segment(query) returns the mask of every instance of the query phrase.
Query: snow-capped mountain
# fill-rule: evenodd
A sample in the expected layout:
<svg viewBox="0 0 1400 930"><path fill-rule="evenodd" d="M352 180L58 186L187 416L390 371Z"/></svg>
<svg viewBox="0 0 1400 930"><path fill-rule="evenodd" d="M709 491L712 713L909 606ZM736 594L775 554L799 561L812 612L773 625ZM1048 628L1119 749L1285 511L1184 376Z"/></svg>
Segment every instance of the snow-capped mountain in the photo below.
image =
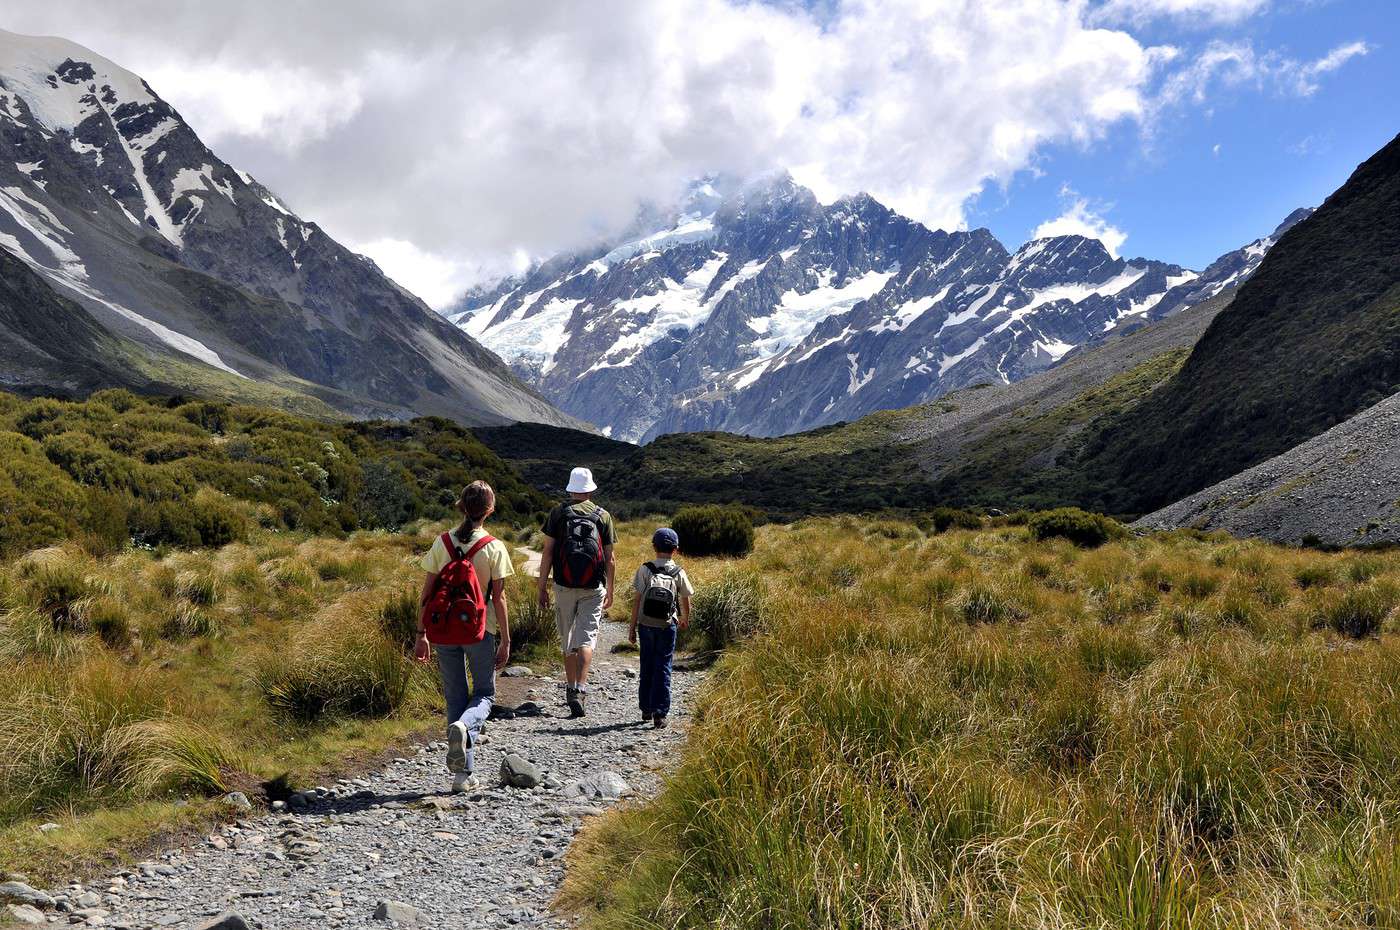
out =
<svg viewBox="0 0 1400 930"><path fill-rule="evenodd" d="M471 424L525 419L573 424L512 374L496 357L382 274L373 262L346 249L298 215L256 180L224 163L144 80L102 57L64 39L31 37L0 31L0 246L29 266L73 313L86 311L119 348L112 363L133 383L200 385L206 376L225 386L263 381L361 415L442 414ZM63 346L25 344L23 370L0 359L0 381L22 386L69 384Z"/></svg>
<svg viewBox="0 0 1400 930"><path fill-rule="evenodd" d="M498 353L565 411L597 424L615 438L642 441L665 432L717 429L759 435L778 435L922 402L967 385L1014 381L1053 365L1071 351L1121 327L1174 311L1243 281L1273 240L1262 240L1215 263L1207 276L1155 260L1113 258L1098 241L1070 235L1030 242L1011 254L985 229L950 232L928 229L862 194L822 206L811 192L783 176L730 191L705 183L665 223L587 252L555 257L524 276L469 294L449 317Z"/></svg>

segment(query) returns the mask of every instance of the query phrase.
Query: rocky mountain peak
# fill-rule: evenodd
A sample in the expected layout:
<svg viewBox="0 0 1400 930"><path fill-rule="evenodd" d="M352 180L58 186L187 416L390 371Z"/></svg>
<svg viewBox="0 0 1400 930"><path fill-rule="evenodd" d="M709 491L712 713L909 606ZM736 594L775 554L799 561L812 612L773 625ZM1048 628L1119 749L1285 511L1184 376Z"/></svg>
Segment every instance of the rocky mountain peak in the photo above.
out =
<svg viewBox="0 0 1400 930"><path fill-rule="evenodd" d="M928 400L966 385L1014 381L1055 364L1077 348L1153 317L1164 298L1182 296L1199 275L1179 266L1146 258L1114 258L1100 241L1075 235L1038 239L1009 252L989 230L934 231L890 209L866 193L845 197L826 205L783 173L746 184L703 182L720 200L710 214L674 211L666 227L608 246L601 259L584 253L560 257L521 280L472 294L451 317L511 361L518 372L568 411L596 423L613 437L639 441L669 431L723 429L754 434L790 432Z"/></svg>

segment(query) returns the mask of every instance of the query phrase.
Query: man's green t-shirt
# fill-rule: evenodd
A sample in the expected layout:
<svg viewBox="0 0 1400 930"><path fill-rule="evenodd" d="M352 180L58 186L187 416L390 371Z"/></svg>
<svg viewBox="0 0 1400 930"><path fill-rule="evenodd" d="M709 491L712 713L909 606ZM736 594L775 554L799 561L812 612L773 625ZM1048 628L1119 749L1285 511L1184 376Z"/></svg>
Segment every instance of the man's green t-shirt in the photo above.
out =
<svg viewBox="0 0 1400 930"><path fill-rule="evenodd" d="M615 546L617 537L612 516L591 500L566 502L556 506L547 517L543 529L544 534L554 540L560 539L563 533L566 515L590 516L601 513L600 519L602 543L606 546Z"/></svg>

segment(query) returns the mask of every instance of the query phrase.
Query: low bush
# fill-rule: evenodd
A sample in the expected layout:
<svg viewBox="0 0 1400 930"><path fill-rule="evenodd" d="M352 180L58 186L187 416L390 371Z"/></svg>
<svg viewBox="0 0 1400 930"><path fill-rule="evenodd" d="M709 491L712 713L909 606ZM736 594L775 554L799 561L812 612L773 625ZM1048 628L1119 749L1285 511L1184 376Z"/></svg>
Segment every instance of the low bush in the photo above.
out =
<svg viewBox="0 0 1400 930"><path fill-rule="evenodd" d="M762 628L764 620L763 592L757 577L746 569L730 568L723 572L718 579L699 586L692 602L691 624L681 636L681 645L687 648L724 649L753 635Z"/></svg>
<svg viewBox="0 0 1400 930"><path fill-rule="evenodd" d="M1373 583L1352 589L1324 600L1314 622L1314 626L1325 627L1345 636L1359 639L1377 635L1383 623L1400 600L1400 594L1393 585Z"/></svg>
<svg viewBox="0 0 1400 930"><path fill-rule="evenodd" d="M114 551L130 542L149 547L216 547L245 538L250 524L339 536L358 528L396 528L417 517L444 518L461 487L477 477L490 481L497 491L499 519L517 523L528 521L548 502L466 430L444 419L429 417L405 423L322 423L271 410L212 401L189 401L172 408L167 401L125 394L114 405L106 392L83 403L21 399L0 392L0 554L12 554L63 540L79 539L96 554Z"/></svg>
<svg viewBox="0 0 1400 930"><path fill-rule="evenodd" d="M382 632L390 641L397 644L406 653L411 653L416 643L420 617L419 591L406 589L391 593L378 614L379 625Z"/></svg>
<svg viewBox="0 0 1400 930"><path fill-rule="evenodd" d="M222 632L221 625L214 613L191 602L183 601L171 606L160 624L159 633L165 639L178 640L217 636Z"/></svg>
<svg viewBox="0 0 1400 930"><path fill-rule="evenodd" d="M964 509L945 507L937 507L928 514L928 523L935 532L942 533L950 529L980 529L983 524L981 516L973 512Z"/></svg>
<svg viewBox="0 0 1400 930"><path fill-rule="evenodd" d="M510 618L512 652L524 654L526 650L553 643L558 636L553 610L538 606L536 582L534 578L521 574L510 577L506 583L507 600Z"/></svg>
<svg viewBox="0 0 1400 930"><path fill-rule="evenodd" d="M0 815L51 809L84 797L148 796L163 789L182 788L213 792L223 789L222 774L238 764L222 738L171 713L158 679L148 670L132 670L113 660L96 657L65 674L23 674L6 686L6 700L0 702Z"/></svg>
<svg viewBox="0 0 1400 930"><path fill-rule="evenodd" d="M672 527L680 537L682 552L695 556L722 556L743 557L753 549L755 535L751 516L745 509L733 506L705 505L680 508L672 518Z"/></svg>
<svg viewBox="0 0 1400 930"><path fill-rule="evenodd" d="M351 608L342 608L316 620L298 639L294 647L272 659L257 672L257 684L268 704L278 713L297 723L309 723L328 718L388 716L403 704L413 680L413 664L398 642L385 635L377 617L371 623L362 617L346 615Z"/></svg>
<svg viewBox="0 0 1400 930"><path fill-rule="evenodd" d="M990 624L1021 620L1028 616L1029 611L1014 591L1001 584L979 581L968 586L955 600L955 605L962 619L969 624Z"/></svg>
<svg viewBox="0 0 1400 930"><path fill-rule="evenodd" d="M1038 512L1030 518L1027 524L1033 538L1041 541L1053 538L1064 538L1078 546L1089 548L1097 547L1126 535L1126 529L1112 519L1100 514L1086 512L1078 508L1068 507L1054 510Z"/></svg>

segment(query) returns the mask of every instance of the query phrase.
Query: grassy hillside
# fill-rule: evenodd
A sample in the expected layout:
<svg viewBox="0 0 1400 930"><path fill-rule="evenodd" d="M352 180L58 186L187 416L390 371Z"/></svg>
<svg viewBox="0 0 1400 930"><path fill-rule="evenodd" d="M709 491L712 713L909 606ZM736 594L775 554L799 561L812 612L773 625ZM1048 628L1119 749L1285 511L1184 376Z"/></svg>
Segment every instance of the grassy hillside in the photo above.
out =
<svg viewBox="0 0 1400 930"><path fill-rule="evenodd" d="M0 396L0 555L79 538L100 552L122 547L130 540L149 547L220 545L243 538L252 527L341 535L358 528L395 527L422 517L446 517L459 489L473 478L485 478L497 489L499 518L516 523L530 521L549 501L522 482L512 469L463 429L442 419L426 418L404 423L335 423L306 419L266 408L183 398L140 398L124 390L108 390L80 402Z"/></svg>
<svg viewBox="0 0 1400 930"><path fill-rule="evenodd" d="M1139 409L1115 423L1097 438L1080 465L1094 483L1083 502L1107 510L1139 512L1155 509L1293 447L1400 390L1400 140L1399 136L1369 160L1307 220L1289 231L1270 252L1256 274L1242 287L1232 305L1215 319L1178 375Z"/></svg>
<svg viewBox="0 0 1400 930"><path fill-rule="evenodd" d="M1400 922L1400 727L1400 698L1392 684L1400 664L1400 555L1325 554L1188 534L1127 540L1087 551L1011 528L926 535L907 524L838 518L762 528L756 553L730 572L764 591L761 634L729 653L714 675L683 760L656 800L617 811L590 828L572 854L564 900L594 928L1158 928L1394 927Z"/></svg>

